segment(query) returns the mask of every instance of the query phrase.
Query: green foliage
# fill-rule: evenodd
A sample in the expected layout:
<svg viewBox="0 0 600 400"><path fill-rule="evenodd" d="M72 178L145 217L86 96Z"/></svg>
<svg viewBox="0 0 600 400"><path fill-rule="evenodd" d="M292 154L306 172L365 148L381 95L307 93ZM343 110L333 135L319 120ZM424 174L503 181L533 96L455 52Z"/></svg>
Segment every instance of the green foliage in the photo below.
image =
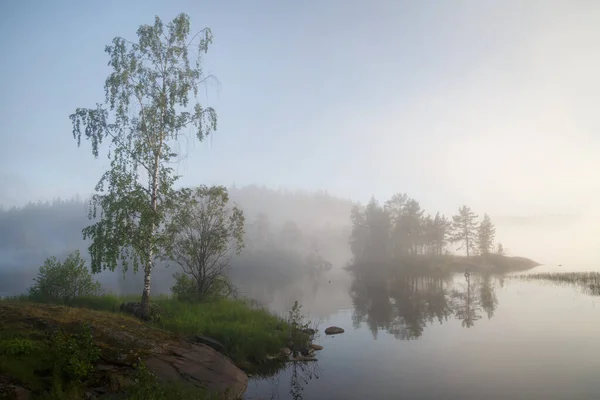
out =
<svg viewBox="0 0 600 400"><path fill-rule="evenodd" d="M19 358L19 357L29 355L35 351L39 349L39 347L37 343L27 338L22 338L19 337L10 339L0 340L0 355Z"/></svg>
<svg viewBox="0 0 600 400"><path fill-rule="evenodd" d="M173 276L175 279L175 285L171 289L173 295L176 300L184 302L196 302L201 301L201 297L197 290L196 283L190 278L185 274L177 272Z"/></svg>
<svg viewBox="0 0 600 400"><path fill-rule="evenodd" d="M484 214L484 217L478 228L477 235L477 244L480 254L488 254L493 252L493 247L495 235L495 228L488 214Z"/></svg>
<svg viewBox="0 0 600 400"><path fill-rule="evenodd" d="M471 255L475 252L476 248L477 231L478 227L476 222L477 216L470 208L465 205L459 207L458 214L452 217L452 234L450 239L451 241L460 243L459 249L465 249L467 257Z"/></svg>
<svg viewBox="0 0 600 400"><path fill-rule="evenodd" d="M55 369L60 376L68 381L80 381L88 377L94 371L95 363L99 358L100 354L100 350L95 344L89 326L82 324L81 331L73 335L69 335L61 331L54 335L50 349L50 357Z"/></svg>
<svg viewBox="0 0 600 400"><path fill-rule="evenodd" d="M38 276L34 279L35 283L30 289L30 296L37 301L47 302L64 303L68 304L76 298L87 296L93 296L99 294L101 290L101 285L96 281L94 281L79 252L75 251L66 258L64 262L58 261L55 257L51 257L46 260L43 266L39 268Z"/></svg>
<svg viewBox="0 0 600 400"><path fill-rule="evenodd" d="M184 273L192 279L185 279L181 274L175 275L177 282L173 291L179 298L188 297L195 299L202 299L210 295L217 294L227 284L226 277L226 271L233 253L239 254L244 246L243 240L244 234L244 216L242 210L236 206L228 207L229 198L227 190L224 186L209 187L202 185L193 190L187 189L180 189L177 197L175 210L167 226L166 231L170 239L167 248L168 257L181 267ZM197 293L193 293L192 283Z"/></svg>
<svg viewBox="0 0 600 400"><path fill-rule="evenodd" d="M175 280L175 284L171 289L172 294L176 300L184 302L195 302L208 301L216 299L229 297L235 294L235 291L233 287L229 282L226 276L216 277L208 290L202 292L198 290L198 286L195 280L187 275L182 273L175 273L174 276Z"/></svg>
<svg viewBox="0 0 600 400"><path fill-rule="evenodd" d="M288 339L288 333L287 324L279 317L260 307L253 306L247 301L222 298L208 302L194 303L184 302L168 299L155 299L154 303L159 305L167 316L157 326L179 334L192 335L204 335L216 339L225 346L226 354L235 361L251 361L260 362L266 359L267 354L276 354L282 346L286 346Z"/></svg>
<svg viewBox="0 0 600 400"><path fill-rule="evenodd" d="M109 64L112 71L105 82L105 105L100 104L94 109L79 108L70 117L73 127L73 135L80 146L82 135L91 142L93 156L98 158L100 145L105 141L109 142L110 169L105 172L96 186L96 191L90 203L90 219L100 218L83 230L84 239L92 239L89 247L92 271L97 272L105 268L114 270L120 263L126 271L130 263L137 272L140 265L144 265L144 289L142 304L148 305L151 272L155 258L161 256L167 239L161 230L175 198L173 186L178 178L171 164L178 159L178 139L192 127L199 142L216 129L218 116L212 108L203 108L198 101L190 108L190 95L197 97L199 85L205 81L201 65L202 58L213 38L210 29L205 29L190 38L190 21L188 15L180 14L165 26L157 16L153 25L141 25L137 31L138 39L136 43L117 36L105 50L110 59ZM199 42L195 46L196 54L190 54L194 40L199 37Z"/></svg>
<svg viewBox="0 0 600 400"><path fill-rule="evenodd" d="M290 341L294 347L304 347L308 343L310 338L308 334L306 333L310 327L311 321L305 320L305 317L302 315L301 310L302 306L295 300L293 307L288 313L288 317L287 322L290 328Z"/></svg>

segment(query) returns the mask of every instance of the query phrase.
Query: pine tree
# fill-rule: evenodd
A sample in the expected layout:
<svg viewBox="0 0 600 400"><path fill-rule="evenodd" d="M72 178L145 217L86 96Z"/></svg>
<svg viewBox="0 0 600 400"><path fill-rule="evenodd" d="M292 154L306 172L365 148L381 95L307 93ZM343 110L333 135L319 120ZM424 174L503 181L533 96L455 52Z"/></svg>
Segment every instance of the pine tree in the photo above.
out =
<svg viewBox="0 0 600 400"><path fill-rule="evenodd" d="M460 243L458 250L465 249L467 257L471 255L476 250L477 226L476 220L477 216L470 208L464 205L459 208L458 213L452 217L452 234L450 240L455 243Z"/></svg>
<svg viewBox="0 0 600 400"><path fill-rule="evenodd" d="M477 241L478 247L480 254L490 254L493 250L493 244L495 236L495 228L488 214L484 214L483 220L479 226L478 230Z"/></svg>

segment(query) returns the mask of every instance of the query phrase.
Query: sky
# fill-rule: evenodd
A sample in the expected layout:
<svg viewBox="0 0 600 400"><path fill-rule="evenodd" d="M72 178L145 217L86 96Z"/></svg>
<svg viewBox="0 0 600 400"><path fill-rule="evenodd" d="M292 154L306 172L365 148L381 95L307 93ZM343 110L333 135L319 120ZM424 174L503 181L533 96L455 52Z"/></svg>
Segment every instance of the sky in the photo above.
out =
<svg viewBox="0 0 600 400"><path fill-rule="evenodd" d="M182 185L211 184L262 184L275 188L313 190L324 189L334 195L366 202L372 195L382 201L399 191L418 199L424 208L449 214L465 203L481 214L492 214L504 234L526 239L534 225L537 232L560 231L571 238L578 232L581 238L563 249L595 248L600 260L600 145L600 2L540 0L491 2L374 0L238 1L19 1L0 4L0 51L3 56L0 73L0 204L11 206L39 200L90 194L108 163L105 154L95 160L87 143L77 148L69 116L77 107L91 107L104 100L104 81L110 72L104 48L116 35L135 40L139 24L152 24L156 14L166 23L182 11L190 15L194 32L208 26L216 37L205 58L204 73L216 75L220 83L208 85L199 99L218 110L218 132L202 143L191 143L184 162L178 166Z"/></svg>

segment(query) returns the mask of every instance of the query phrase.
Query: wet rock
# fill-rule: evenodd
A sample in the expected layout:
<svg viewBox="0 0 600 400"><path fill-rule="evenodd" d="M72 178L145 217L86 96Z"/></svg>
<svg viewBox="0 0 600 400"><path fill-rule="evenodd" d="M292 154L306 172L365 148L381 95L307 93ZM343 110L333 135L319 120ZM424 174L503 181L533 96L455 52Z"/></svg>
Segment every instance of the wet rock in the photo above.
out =
<svg viewBox="0 0 600 400"><path fill-rule="evenodd" d="M280 354L285 357L288 357L292 354L292 350L286 347L284 347L280 349Z"/></svg>
<svg viewBox="0 0 600 400"><path fill-rule="evenodd" d="M206 345L210 347L216 351L222 353L224 352L224 345L220 342L214 339L204 336L198 335L196 335L192 337L192 342Z"/></svg>
<svg viewBox="0 0 600 400"><path fill-rule="evenodd" d="M332 335L344 333L344 329L334 326L332 326L325 329L325 334L328 335Z"/></svg>
<svg viewBox="0 0 600 400"><path fill-rule="evenodd" d="M309 356L301 356L301 355L292 359L292 361L300 362L317 361L318 361L315 357Z"/></svg>
<svg viewBox="0 0 600 400"><path fill-rule="evenodd" d="M310 345L310 348L314 350L322 350L323 348L323 346L316 344L314 344L314 343Z"/></svg>
<svg viewBox="0 0 600 400"><path fill-rule="evenodd" d="M157 375L158 379L164 381L177 381L205 388L212 392L218 392L224 394L227 399L236 399L241 398L246 389L248 381L246 374L239 369L225 356L217 352L207 345L183 343L179 346L170 348L169 354L158 354L147 357L144 361L147 368Z"/></svg>

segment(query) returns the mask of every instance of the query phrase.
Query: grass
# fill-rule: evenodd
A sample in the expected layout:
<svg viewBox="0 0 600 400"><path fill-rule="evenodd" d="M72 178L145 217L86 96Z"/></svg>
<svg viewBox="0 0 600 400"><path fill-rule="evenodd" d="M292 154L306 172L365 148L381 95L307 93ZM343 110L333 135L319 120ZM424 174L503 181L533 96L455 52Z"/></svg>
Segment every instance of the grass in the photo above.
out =
<svg viewBox="0 0 600 400"><path fill-rule="evenodd" d="M34 399L45 400L72 400L85 398L85 392L99 382L110 381L110 389L113 394L126 393L119 398L132 399L165 400L209 399L217 397L200 389L178 383L160 383L141 365L136 369L124 370L122 376L114 377L108 372L102 372L94 368L102 356L102 360L126 353L134 358L149 350L139 343L139 339L164 342L172 339L169 333L147 327L133 318L97 311L25 302L22 297L19 301L0 301L0 376L8 377L15 383L31 390ZM81 320L90 325L81 325ZM119 330L119 335L111 336Z"/></svg>
<svg viewBox="0 0 600 400"><path fill-rule="evenodd" d="M287 346L289 338L289 326L284 319L268 311L264 308L248 300L236 300L223 298L201 303L188 303L178 301L167 296L161 295L153 298L152 302L160 307L160 318L149 324L181 336L203 335L217 340L225 346L225 354L235 362L240 363L245 362L260 363L266 360L267 355L277 354L280 348ZM139 296L117 296L110 294L99 296L76 298L68 304L72 308L120 313L119 308L123 302L134 301L139 301ZM10 300L20 302L31 302L27 296L21 296Z"/></svg>
<svg viewBox="0 0 600 400"><path fill-rule="evenodd" d="M216 339L224 345L226 354L235 361L263 362L269 354L278 354L280 348L287 345L289 334L288 326L282 319L263 308L254 306L244 300L220 299L204 303L186 303L164 298L160 298L153 301L160 306L165 316L156 324L162 328L177 334L189 335L200 334Z"/></svg>
<svg viewBox="0 0 600 400"><path fill-rule="evenodd" d="M512 277L515 279L530 280L541 280L550 281L559 284L563 284L576 286L584 292L590 295L599 296L600 294L600 273L596 272L566 272L564 273L542 273L521 275Z"/></svg>
<svg viewBox="0 0 600 400"><path fill-rule="evenodd" d="M147 323L120 312L120 304L129 301L138 301L139 297L130 296L124 297L109 294L100 296L76 298L67 305L33 302L27 295L0 301L0 378L3 374L21 383L45 400L82 398L85 384L55 376L49 365L71 365L85 358L86 352L66 351L74 356L73 360L60 363L49 356L57 345L52 340L58 330L76 336L82 322L91 325L94 345L101 351L101 361L135 363L138 358L151 353L157 345L164 346L194 335L208 336L224 344L224 351L237 365L253 372L263 365L273 364L267 356L278 354L280 349L288 345L291 337L290 325L286 320L247 300L217 299L203 303L184 303L165 296L158 296L151 299L160 309L158 317ZM153 382L149 379L136 378L138 383L127 388L128 398L156 400L209 398L208 394L186 387L175 388L172 384ZM81 370L87 371L85 364Z"/></svg>

